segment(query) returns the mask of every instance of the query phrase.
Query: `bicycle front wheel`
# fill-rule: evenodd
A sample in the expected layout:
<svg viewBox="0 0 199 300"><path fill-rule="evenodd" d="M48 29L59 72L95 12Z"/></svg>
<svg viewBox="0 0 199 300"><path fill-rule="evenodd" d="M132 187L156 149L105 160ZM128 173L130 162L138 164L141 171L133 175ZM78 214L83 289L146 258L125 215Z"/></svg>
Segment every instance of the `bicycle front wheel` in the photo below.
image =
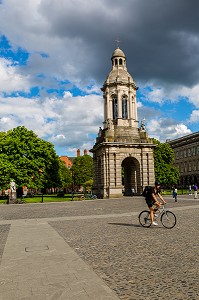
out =
<svg viewBox="0 0 199 300"><path fill-rule="evenodd" d="M151 225L150 212L146 210L145 210L141 212L138 217L139 219L139 223L144 227L150 227Z"/></svg>
<svg viewBox="0 0 199 300"><path fill-rule="evenodd" d="M176 224L176 217L174 213L170 211L165 211L161 216L161 222L164 227L169 229L173 228Z"/></svg>

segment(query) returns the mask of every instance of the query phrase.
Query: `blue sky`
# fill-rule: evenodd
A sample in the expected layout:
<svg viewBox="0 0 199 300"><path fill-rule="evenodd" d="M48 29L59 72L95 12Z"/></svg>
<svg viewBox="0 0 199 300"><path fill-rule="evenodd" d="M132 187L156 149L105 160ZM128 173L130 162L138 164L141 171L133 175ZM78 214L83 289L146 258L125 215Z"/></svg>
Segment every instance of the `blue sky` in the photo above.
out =
<svg viewBox="0 0 199 300"><path fill-rule="evenodd" d="M73 0L50 1L44 0L7 0L0 3L0 131L6 131L15 127L23 125L32 130L40 137L53 143L58 155L65 155L74 156L78 147L82 150L92 148L99 128L103 121L103 99L101 89L102 85L111 69L111 56L116 47L115 39L120 38L120 47L126 55L128 72L132 75L136 84L139 88L137 92L138 116L140 122L144 117L149 136L157 138L163 142L167 139L172 139L198 131L199 115L199 24L197 13L199 9L199 2L194 0L169 0L164 3L164 7L159 0L134 0L122 2L117 0L86 0Z"/></svg>

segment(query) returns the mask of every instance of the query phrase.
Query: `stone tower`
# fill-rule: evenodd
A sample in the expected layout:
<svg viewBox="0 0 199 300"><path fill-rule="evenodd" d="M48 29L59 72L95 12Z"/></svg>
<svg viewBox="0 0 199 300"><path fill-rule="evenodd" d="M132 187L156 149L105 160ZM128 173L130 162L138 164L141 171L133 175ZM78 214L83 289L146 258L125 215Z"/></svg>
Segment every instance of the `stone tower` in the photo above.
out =
<svg viewBox="0 0 199 300"><path fill-rule="evenodd" d="M155 145L149 140L143 120L139 128L138 123L136 97L136 92L138 88L135 83L131 75L127 72L125 53L118 47L112 54L112 69L106 79L102 88L104 100L104 117L103 128L99 127L99 132L94 147L90 150L93 154L94 166L94 183L93 192L97 194L99 198L108 198L121 197L123 194L127 196L132 194L132 188L134 188L136 194L141 195L144 186L154 184L154 164L153 149Z"/></svg>

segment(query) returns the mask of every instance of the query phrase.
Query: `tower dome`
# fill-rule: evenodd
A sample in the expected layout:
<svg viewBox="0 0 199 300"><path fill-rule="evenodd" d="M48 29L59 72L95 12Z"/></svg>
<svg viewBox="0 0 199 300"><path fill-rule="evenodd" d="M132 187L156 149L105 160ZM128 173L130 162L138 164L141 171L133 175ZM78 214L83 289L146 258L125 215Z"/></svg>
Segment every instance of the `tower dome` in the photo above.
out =
<svg viewBox="0 0 199 300"><path fill-rule="evenodd" d="M124 53L118 46L117 50L116 48L112 55L112 59L115 57L121 57L126 58Z"/></svg>
<svg viewBox="0 0 199 300"><path fill-rule="evenodd" d="M126 65L126 57L123 51L118 47L114 51L111 58L112 62L112 69L109 73L104 83L103 88L108 84L122 83L125 84L132 84L135 88L135 84L133 79L131 75L128 73Z"/></svg>

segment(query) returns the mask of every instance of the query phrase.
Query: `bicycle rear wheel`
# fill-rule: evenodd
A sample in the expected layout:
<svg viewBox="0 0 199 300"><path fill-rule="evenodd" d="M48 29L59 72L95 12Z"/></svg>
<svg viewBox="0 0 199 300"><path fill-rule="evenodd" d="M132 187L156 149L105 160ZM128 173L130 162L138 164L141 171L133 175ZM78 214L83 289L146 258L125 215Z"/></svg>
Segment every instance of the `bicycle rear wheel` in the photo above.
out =
<svg viewBox="0 0 199 300"><path fill-rule="evenodd" d="M138 217L139 219L139 223L144 227L150 227L151 225L150 212L146 210L145 210L141 212Z"/></svg>
<svg viewBox="0 0 199 300"><path fill-rule="evenodd" d="M165 211L161 216L161 222L164 227L169 229L173 228L176 224L176 217L174 213L170 211Z"/></svg>

